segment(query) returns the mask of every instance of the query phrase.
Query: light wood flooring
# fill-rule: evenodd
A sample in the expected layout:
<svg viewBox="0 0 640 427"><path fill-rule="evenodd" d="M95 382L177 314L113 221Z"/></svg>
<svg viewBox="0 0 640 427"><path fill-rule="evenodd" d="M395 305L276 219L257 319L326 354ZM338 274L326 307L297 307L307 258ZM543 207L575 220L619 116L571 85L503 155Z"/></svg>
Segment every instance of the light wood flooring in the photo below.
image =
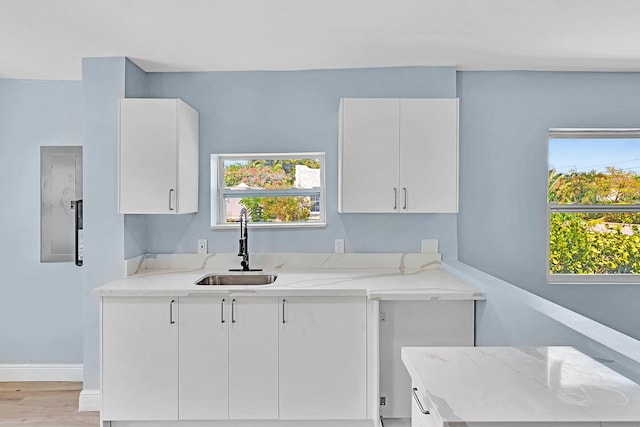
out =
<svg viewBox="0 0 640 427"><path fill-rule="evenodd" d="M0 427L27 426L68 427L99 427L99 412L78 412L78 403L79 393L82 388L82 383L70 382L0 382Z"/></svg>

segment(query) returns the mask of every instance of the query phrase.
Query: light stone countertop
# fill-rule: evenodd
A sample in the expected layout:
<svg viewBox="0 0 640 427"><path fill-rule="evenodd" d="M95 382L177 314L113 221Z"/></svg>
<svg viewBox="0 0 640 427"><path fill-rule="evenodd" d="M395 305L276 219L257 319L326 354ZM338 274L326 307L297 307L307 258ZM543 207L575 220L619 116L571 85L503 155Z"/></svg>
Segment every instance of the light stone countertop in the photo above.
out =
<svg viewBox="0 0 640 427"><path fill-rule="evenodd" d="M108 283L95 289L93 294L100 296L184 296L202 294L297 296L366 296L371 299L384 300L431 300L435 299L452 300L473 300L484 299L484 294L440 269L440 254L251 254L251 268L264 268L262 273L279 275L273 284L252 286L206 286L194 284L204 276L216 273L229 274L228 268L239 268L239 258L234 254L197 255L193 254L140 256L125 262L128 276ZM230 274L248 274L238 272Z"/></svg>
<svg viewBox="0 0 640 427"><path fill-rule="evenodd" d="M405 347L401 349L402 360L420 394L426 392L421 403L433 413L424 417L432 416L450 427L461 426L520 426L524 425L549 426L571 423L573 427L595 426L604 427L640 427L640 386L632 381L571 347Z"/></svg>

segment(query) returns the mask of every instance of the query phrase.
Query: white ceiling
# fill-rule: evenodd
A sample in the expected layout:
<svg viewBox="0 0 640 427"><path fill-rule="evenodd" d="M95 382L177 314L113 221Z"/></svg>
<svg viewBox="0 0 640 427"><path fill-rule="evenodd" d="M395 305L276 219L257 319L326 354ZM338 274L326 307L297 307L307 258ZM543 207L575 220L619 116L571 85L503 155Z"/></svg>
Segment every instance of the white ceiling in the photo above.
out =
<svg viewBox="0 0 640 427"><path fill-rule="evenodd" d="M422 65L451 65L463 70L502 69L640 71L640 0L0 0L0 78L51 79L81 79L81 57L126 56L147 71L285 70Z"/></svg>

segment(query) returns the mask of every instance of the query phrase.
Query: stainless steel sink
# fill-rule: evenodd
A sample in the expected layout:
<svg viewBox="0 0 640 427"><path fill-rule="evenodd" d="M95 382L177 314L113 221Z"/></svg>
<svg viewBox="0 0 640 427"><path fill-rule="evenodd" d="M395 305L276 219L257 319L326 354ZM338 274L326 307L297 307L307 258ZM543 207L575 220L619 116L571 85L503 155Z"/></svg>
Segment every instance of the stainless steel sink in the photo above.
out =
<svg viewBox="0 0 640 427"><path fill-rule="evenodd" d="M196 284L201 285L221 286L228 285L266 285L274 283L277 278L277 274L269 274L261 273L259 274L213 274L206 276L199 280Z"/></svg>

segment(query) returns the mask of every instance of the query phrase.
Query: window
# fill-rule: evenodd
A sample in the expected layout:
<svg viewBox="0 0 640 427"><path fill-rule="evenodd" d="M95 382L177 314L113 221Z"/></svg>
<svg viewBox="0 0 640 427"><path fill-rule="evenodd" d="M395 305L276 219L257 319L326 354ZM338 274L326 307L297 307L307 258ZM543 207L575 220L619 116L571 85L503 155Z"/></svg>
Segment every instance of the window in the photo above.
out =
<svg viewBox="0 0 640 427"><path fill-rule="evenodd" d="M551 130L549 134L548 159L548 269L548 281L558 283L621 283L638 281L640 270L640 129L588 129L572 130Z"/></svg>
<svg viewBox="0 0 640 427"><path fill-rule="evenodd" d="M212 226L217 228L236 227L242 207L247 210L250 222L255 226L274 227L311 227L325 226L324 163L324 153L273 153L271 154L215 154L211 156Z"/></svg>

